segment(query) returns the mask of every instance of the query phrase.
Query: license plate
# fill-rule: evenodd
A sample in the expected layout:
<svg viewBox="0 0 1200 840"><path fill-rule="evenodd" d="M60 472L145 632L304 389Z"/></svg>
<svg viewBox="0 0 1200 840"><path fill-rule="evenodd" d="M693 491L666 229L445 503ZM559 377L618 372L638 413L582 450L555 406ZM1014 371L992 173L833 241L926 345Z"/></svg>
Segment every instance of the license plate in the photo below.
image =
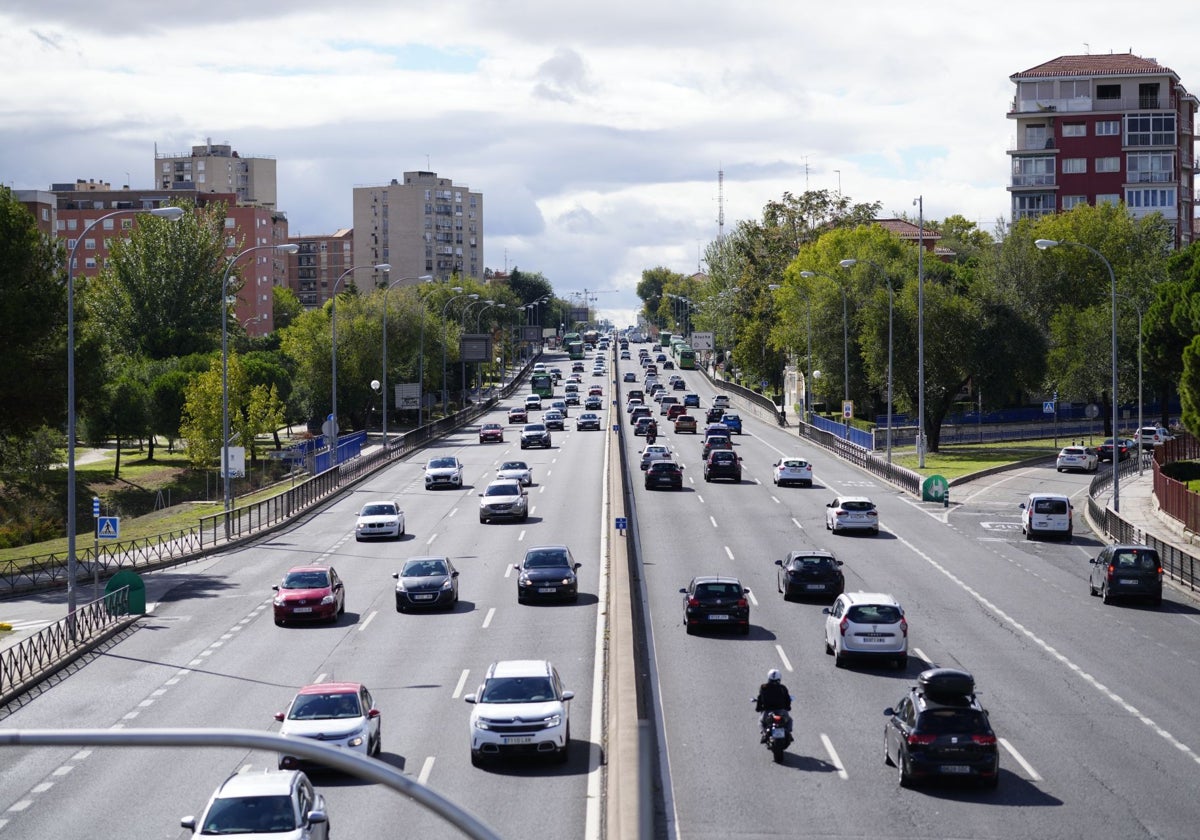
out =
<svg viewBox="0 0 1200 840"><path fill-rule="evenodd" d="M311 607L297 607L293 609L293 613L311 613L313 608Z"/></svg>
<svg viewBox="0 0 1200 840"><path fill-rule="evenodd" d="M969 774L970 770L969 766L963 765L942 765L939 771L945 774Z"/></svg>
<svg viewBox="0 0 1200 840"><path fill-rule="evenodd" d="M772 730L771 736L775 739L781 739L785 737L786 733L785 729L782 727L777 727Z"/></svg>
<svg viewBox="0 0 1200 840"><path fill-rule="evenodd" d="M537 591L544 594L550 593L554 593L558 590L554 587L540 587Z"/></svg>
<svg viewBox="0 0 1200 840"><path fill-rule="evenodd" d="M435 596L432 594L415 594L412 596L414 600L432 600Z"/></svg>
<svg viewBox="0 0 1200 840"><path fill-rule="evenodd" d="M730 616L726 614L712 614L708 616L709 620L717 621L718 620L729 620Z"/></svg>
<svg viewBox="0 0 1200 840"><path fill-rule="evenodd" d="M867 644L880 644L884 643L888 640L883 637L871 637L860 637L860 642Z"/></svg>
<svg viewBox="0 0 1200 840"><path fill-rule="evenodd" d="M1139 581L1132 579L1122 579L1118 582L1123 585L1135 585L1139 583Z"/></svg>
<svg viewBox="0 0 1200 840"><path fill-rule="evenodd" d="M532 736L508 736L503 738L503 743L507 745L526 744L534 742Z"/></svg>
<svg viewBox="0 0 1200 840"><path fill-rule="evenodd" d="M827 586L824 584L806 584L805 587L808 590L824 590Z"/></svg>

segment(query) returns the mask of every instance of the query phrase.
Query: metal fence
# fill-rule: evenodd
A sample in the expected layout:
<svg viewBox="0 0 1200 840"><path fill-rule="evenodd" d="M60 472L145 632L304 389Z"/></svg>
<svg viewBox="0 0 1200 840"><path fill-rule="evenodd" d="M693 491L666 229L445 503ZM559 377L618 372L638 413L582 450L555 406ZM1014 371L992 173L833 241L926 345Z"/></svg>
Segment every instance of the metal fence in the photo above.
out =
<svg viewBox="0 0 1200 840"><path fill-rule="evenodd" d="M1200 441L1190 435L1182 435L1153 449L1153 466L1154 496L1163 512L1180 521L1188 531L1200 532L1200 494L1188 489L1187 485L1164 474L1161 469L1164 464L1182 460L1195 460L1200 458Z"/></svg>
<svg viewBox="0 0 1200 840"><path fill-rule="evenodd" d="M812 424L799 423L799 435L832 452L839 457L867 470L872 473L914 495L919 495L921 490L922 476L918 473L905 467L889 462L884 458L876 455L871 451L851 441L846 440L836 433L824 430Z"/></svg>

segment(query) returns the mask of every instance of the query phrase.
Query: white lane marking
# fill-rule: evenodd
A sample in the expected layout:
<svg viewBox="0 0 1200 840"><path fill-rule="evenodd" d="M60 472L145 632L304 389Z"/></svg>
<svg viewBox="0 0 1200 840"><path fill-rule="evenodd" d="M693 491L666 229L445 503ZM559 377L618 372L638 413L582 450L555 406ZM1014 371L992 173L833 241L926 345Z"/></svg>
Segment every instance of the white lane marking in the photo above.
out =
<svg viewBox="0 0 1200 840"><path fill-rule="evenodd" d="M490 624L495 612L495 607L489 608L482 625L482 629L487 629Z"/></svg>
<svg viewBox="0 0 1200 840"><path fill-rule="evenodd" d="M379 612L376 610L370 612L364 620L360 622L358 629L360 633L366 630L366 629Z"/></svg>
<svg viewBox="0 0 1200 840"><path fill-rule="evenodd" d="M426 541L426 545L431 545L434 541L438 535L437 533L433 533Z"/></svg>
<svg viewBox="0 0 1200 840"><path fill-rule="evenodd" d="M457 514L457 513L459 509L456 507L449 512L448 517L452 517Z"/></svg>
<svg viewBox="0 0 1200 840"><path fill-rule="evenodd" d="M536 506L530 506L529 511L530 515L532 515L535 511L536 510Z"/></svg>
<svg viewBox="0 0 1200 840"><path fill-rule="evenodd" d="M319 674L315 680L314 684L322 683L326 681L328 677L328 672L324 672Z"/></svg>
<svg viewBox="0 0 1200 840"><path fill-rule="evenodd" d="M38 794L43 793L49 790L53 787L54 782L43 782L34 786L31 790L32 793Z"/></svg>
<svg viewBox="0 0 1200 840"><path fill-rule="evenodd" d="M821 733L820 738L826 750L830 757L832 763L837 770L837 775L844 780L848 779L848 775L830 739L825 733Z"/></svg>
<svg viewBox="0 0 1200 840"><path fill-rule="evenodd" d="M983 606L1024 635L1032 642L1076 674L1103 695L1148 726L1171 745L1195 763L1200 764L1200 755L1142 713L1036 634L958 577L908 540L892 532L896 539L919 557L923 559Z"/></svg>
<svg viewBox="0 0 1200 840"><path fill-rule="evenodd" d="M519 542L523 541L526 535L526 530L522 529L519 534L518 538L518 542Z"/></svg>
<svg viewBox="0 0 1200 840"><path fill-rule="evenodd" d="M793 517L794 518L791 518L792 523L800 530L804 530L803 526Z"/></svg>
<svg viewBox="0 0 1200 840"><path fill-rule="evenodd" d="M508 579L514 570L513 564L506 564L505 569L504 578Z"/></svg>
<svg viewBox="0 0 1200 840"><path fill-rule="evenodd" d="M714 517L710 515L710 521L713 527L716 528L718 527Z"/></svg>
<svg viewBox="0 0 1200 840"><path fill-rule="evenodd" d="M771 500L777 504L781 504L781 502L776 496L772 495L770 498L771 498Z"/></svg>
<svg viewBox="0 0 1200 840"><path fill-rule="evenodd" d="M732 550L727 546L725 546L724 549L728 557L731 561L735 559Z"/></svg>
<svg viewBox="0 0 1200 840"><path fill-rule="evenodd" d="M793 667L780 644L775 645L778 654L785 668L789 673L794 671Z"/></svg>
<svg viewBox="0 0 1200 840"><path fill-rule="evenodd" d="M423 785L427 785L429 777L435 761L435 756L428 756L423 763L422 768L418 776L417 781Z"/></svg>
<svg viewBox="0 0 1200 840"><path fill-rule="evenodd" d="M546 489L546 485L544 484L540 484L538 490L539 494L544 493ZM547 478L549 475L549 470L547 473Z"/></svg>
<svg viewBox="0 0 1200 840"><path fill-rule="evenodd" d="M920 648L911 648L910 653L933 667L933 663Z"/></svg>
<svg viewBox="0 0 1200 840"><path fill-rule="evenodd" d="M57 776L63 776L69 773L74 769L74 765L64 765L57 768L53 771L52 775Z"/></svg>
<svg viewBox="0 0 1200 840"><path fill-rule="evenodd" d="M459 699L465 686L467 680L470 672L469 669L464 669L461 674L452 695L452 699Z"/></svg>
<svg viewBox="0 0 1200 840"><path fill-rule="evenodd" d="M703 504L704 503L704 499L702 495L697 492L696 497L699 502ZM689 480L690 482L691 480L694 485L694 482L689 476Z"/></svg>
<svg viewBox="0 0 1200 840"><path fill-rule="evenodd" d="M1004 738L999 738L998 741L1004 748L1021 766L1032 780L1041 782L1042 778L1016 749Z"/></svg>

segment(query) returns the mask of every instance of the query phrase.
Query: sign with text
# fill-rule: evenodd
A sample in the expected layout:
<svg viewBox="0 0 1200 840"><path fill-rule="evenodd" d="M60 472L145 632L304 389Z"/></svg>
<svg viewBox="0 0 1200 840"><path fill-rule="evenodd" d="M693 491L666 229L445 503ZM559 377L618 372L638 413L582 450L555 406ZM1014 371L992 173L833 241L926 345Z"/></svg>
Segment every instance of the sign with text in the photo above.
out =
<svg viewBox="0 0 1200 840"><path fill-rule="evenodd" d="M520 340L528 342L537 342L541 341L543 336L541 327L537 325L522 325L520 335Z"/></svg>
<svg viewBox="0 0 1200 840"><path fill-rule="evenodd" d="M691 338L691 345L694 350L699 350L710 351L714 349L714 336L712 332L693 332Z"/></svg>
<svg viewBox="0 0 1200 840"><path fill-rule="evenodd" d="M419 408L420 398L420 385L417 383L403 383L395 385L393 403L395 408L403 410L415 410Z"/></svg>
<svg viewBox="0 0 1200 840"><path fill-rule="evenodd" d="M492 337L488 334L463 334L460 340L460 360L467 362L489 362L492 357Z"/></svg>
<svg viewBox="0 0 1200 840"><path fill-rule="evenodd" d="M244 447L228 447L228 461L229 477L234 478L240 478L245 477L245 451ZM226 461L223 453L219 468L219 472L223 469Z"/></svg>

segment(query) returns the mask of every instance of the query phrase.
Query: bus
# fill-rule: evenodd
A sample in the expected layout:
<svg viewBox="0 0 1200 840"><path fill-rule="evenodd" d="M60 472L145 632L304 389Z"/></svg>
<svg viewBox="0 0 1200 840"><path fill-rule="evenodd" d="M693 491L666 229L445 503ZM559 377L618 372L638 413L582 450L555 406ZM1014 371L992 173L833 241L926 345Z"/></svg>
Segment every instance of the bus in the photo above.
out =
<svg viewBox="0 0 1200 840"><path fill-rule="evenodd" d="M548 399L554 397L554 379L553 374L546 372L536 372L531 375L531 388L533 393L544 399Z"/></svg>
<svg viewBox="0 0 1200 840"><path fill-rule="evenodd" d="M582 360L584 357L584 343L577 339L566 343L566 349L570 360Z"/></svg>
<svg viewBox="0 0 1200 840"><path fill-rule="evenodd" d="M695 350L689 346L686 345L679 347L677 364L680 369L685 369L694 370L696 367Z"/></svg>

